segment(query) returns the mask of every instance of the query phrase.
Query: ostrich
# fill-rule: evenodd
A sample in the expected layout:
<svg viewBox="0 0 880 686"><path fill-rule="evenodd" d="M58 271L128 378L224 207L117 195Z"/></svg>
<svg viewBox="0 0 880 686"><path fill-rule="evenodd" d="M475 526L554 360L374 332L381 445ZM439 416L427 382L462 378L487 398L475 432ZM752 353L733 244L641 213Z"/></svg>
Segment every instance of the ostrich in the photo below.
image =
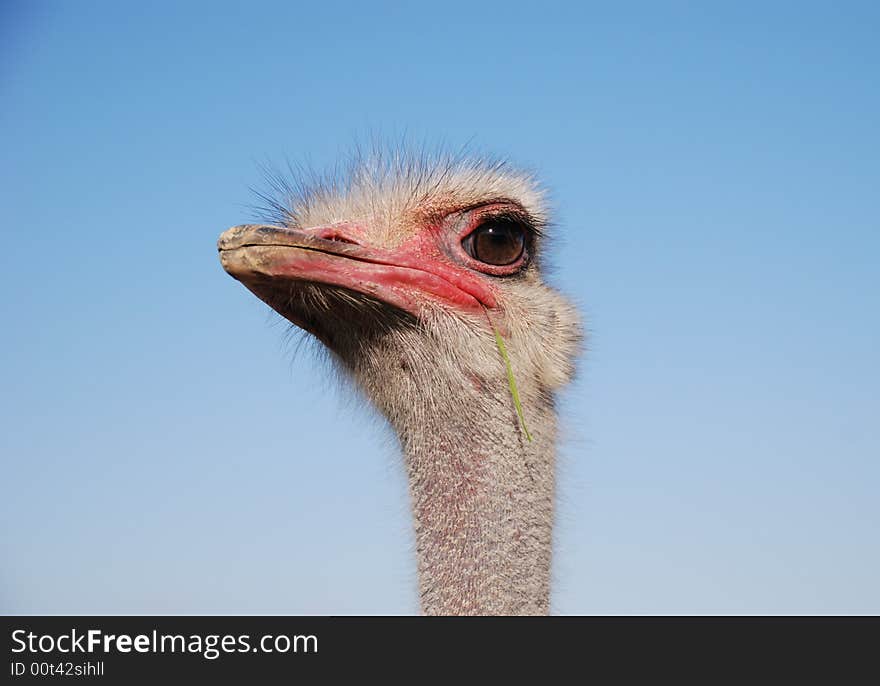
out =
<svg viewBox="0 0 880 686"><path fill-rule="evenodd" d="M549 221L542 192L531 176L504 163L471 157L394 155L359 157L346 173L309 182L274 179L276 195L264 195L270 214L266 223L235 226L221 234L218 245L222 267L283 317L318 339L396 431L405 462L414 522L421 611L429 615L548 614L554 510L556 421L555 392L571 379L582 336L579 316L571 304L541 279L540 249Z"/></svg>

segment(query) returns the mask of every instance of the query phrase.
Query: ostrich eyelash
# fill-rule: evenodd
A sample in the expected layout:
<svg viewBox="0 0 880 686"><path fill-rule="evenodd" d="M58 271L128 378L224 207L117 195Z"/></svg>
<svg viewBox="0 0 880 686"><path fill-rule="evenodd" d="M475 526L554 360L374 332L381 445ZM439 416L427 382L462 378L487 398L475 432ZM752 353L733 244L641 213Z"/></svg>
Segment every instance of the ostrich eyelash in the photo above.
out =
<svg viewBox="0 0 880 686"><path fill-rule="evenodd" d="M532 217L528 212L523 209L502 209L493 211L487 212L481 217L481 221L491 220L500 221L508 221L516 224L520 226L529 234L534 238L540 239L543 236L541 224ZM507 200L498 202L512 202Z"/></svg>

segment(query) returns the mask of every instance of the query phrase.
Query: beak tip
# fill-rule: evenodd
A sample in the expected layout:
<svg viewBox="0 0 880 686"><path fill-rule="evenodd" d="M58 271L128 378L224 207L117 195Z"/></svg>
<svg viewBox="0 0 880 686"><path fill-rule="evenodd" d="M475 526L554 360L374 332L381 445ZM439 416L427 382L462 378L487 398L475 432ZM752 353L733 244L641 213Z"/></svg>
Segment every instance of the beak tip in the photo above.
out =
<svg viewBox="0 0 880 686"><path fill-rule="evenodd" d="M220 251L233 247L245 232L251 228L251 225L236 225L224 231L220 236L217 243L218 249Z"/></svg>

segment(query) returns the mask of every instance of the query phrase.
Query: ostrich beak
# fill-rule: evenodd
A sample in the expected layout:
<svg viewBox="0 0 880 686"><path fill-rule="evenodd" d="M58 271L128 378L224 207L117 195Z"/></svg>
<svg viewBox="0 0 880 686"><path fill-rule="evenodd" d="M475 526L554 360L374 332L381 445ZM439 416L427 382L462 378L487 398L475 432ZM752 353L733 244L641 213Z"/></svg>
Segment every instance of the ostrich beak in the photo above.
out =
<svg viewBox="0 0 880 686"><path fill-rule="evenodd" d="M284 311L283 303L297 283L320 284L344 288L372 297L417 317L428 300L460 310L480 312L483 307L494 307L496 302L493 290L480 278L441 255L437 246L410 242L392 250L367 247L350 237L345 224L301 230L268 225L239 225L224 231L218 242L221 264L227 272L281 314L300 326L301 322L291 313Z"/></svg>

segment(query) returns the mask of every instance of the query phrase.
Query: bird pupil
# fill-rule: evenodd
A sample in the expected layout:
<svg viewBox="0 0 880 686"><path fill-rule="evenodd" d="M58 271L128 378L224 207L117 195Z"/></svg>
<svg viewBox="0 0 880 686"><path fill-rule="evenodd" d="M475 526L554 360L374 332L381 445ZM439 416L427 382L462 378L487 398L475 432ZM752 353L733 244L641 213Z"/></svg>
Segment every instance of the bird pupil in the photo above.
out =
<svg viewBox="0 0 880 686"><path fill-rule="evenodd" d="M525 239L523 229L512 221L495 221L484 224L473 232L472 257L485 263L499 266L513 263L520 257L523 251Z"/></svg>

